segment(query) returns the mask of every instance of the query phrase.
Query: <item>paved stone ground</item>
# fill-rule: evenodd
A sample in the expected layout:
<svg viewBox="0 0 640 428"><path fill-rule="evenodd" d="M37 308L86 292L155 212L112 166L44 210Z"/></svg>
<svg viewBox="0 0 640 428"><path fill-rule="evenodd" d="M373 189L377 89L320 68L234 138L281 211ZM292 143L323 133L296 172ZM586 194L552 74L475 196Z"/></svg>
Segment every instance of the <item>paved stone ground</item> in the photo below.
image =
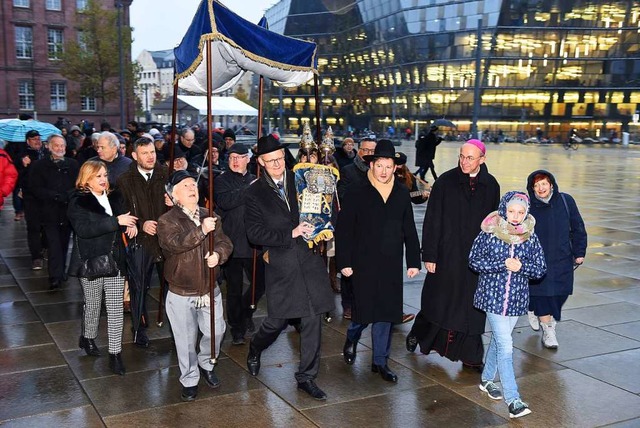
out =
<svg viewBox="0 0 640 428"><path fill-rule="evenodd" d="M329 395L327 402L317 402L296 391L294 377L298 356L298 339L294 330L287 330L263 356L263 367L258 378L252 378L245 369L246 347L224 343L218 369L223 384L214 391L202 384L196 402L181 403L177 362L167 326L150 328L151 346L144 351L131 345L130 322L125 325L124 359L128 373L123 377L110 374L106 355L106 319L102 318L98 342L104 356L90 358L77 348L83 292L74 278L58 291L48 291L46 271L31 272L26 242L24 222L14 222L10 201L0 219L0 424L8 426L56 426L314 427L413 427L436 426L474 427L506 425L510 422L505 404L490 400L477 389L479 375L436 355L408 354L404 348L404 337L411 325L397 326L394 332L391 366L399 376L398 384L388 384L369 371L370 339L365 336L355 366L345 366L341 354L347 322L343 321L338 308L333 322L324 326L321 367L318 383ZM582 147L577 151L564 151L560 146L489 145L487 164L502 186L502 190L524 189L526 176L535 169L546 168L556 175L560 189L575 196L588 228L589 247L585 265L576 271L575 293L567 302L558 331L560 347L556 352L542 348L539 333L532 332L523 316L514 333L516 375L523 398L530 404L533 414L513 423L524 426L594 427L599 426L640 427L640 148ZM442 143L435 158L439 173L456 164L457 144ZM405 311L418 311L423 276L405 284ZM406 141L400 149L409 154L409 164L413 165L413 144ZM421 226L425 206L415 208L416 223ZM152 316L156 317L157 301L152 301ZM265 316L262 304L257 315Z"/></svg>

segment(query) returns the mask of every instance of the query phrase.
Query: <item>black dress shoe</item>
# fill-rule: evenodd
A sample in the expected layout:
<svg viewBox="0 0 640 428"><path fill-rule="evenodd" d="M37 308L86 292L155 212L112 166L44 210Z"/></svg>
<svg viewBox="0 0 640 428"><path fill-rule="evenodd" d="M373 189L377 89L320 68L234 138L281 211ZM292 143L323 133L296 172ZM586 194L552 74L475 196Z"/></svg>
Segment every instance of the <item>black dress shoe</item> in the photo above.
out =
<svg viewBox="0 0 640 428"><path fill-rule="evenodd" d="M484 368L484 364L481 363L476 365L470 364L463 362L462 365L464 369L466 369L474 371L480 373L482 373Z"/></svg>
<svg viewBox="0 0 640 428"><path fill-rule="evenodd" d="M125 368L121 357L121 353L116 353L118 354L110 354L109 356L110 360L109 361L109 365L111 369L114 374L123 375L125 374Z"/></svg>
<svg viewBox="0 0 640 428"><path fill-rule="evenodd" d="M377 373L379 373L382 378L386 381L391 382L397 382L398 379L396 374L386 365L383 366L372 364L371 368L372 372Z"/></svg>
<svg viewBox="0 0 640 428"><path fill-rule="evenodd" d="M315 384L314 380L308 380L304 382L299 382L297 388L305 392L315 399L318 400L327 400L327 395Z"/></svg>
<svg viewBox="0 0 640 428"><path fill-rule="evenodd" d="M411 333L409 333L406 338L406 347L407 351L412 352L416 350L418 344L418 340L416 336Z"/></svg>
<svg viewBox="0 0 640 428"><path fill-rule="evenodd" d="M79 341L79 348L84 349L84 350L88 356L100 356L100 352L98 348L95 343L94 339L90 339L83 337L85 336L80 336Z"/></svg>
<svg viewBox="0 0 640 428"><path fill-rule="evenodd" d="M215 367L210 370L206 370L201 367L199 367L200 373L209 387L214 388L216 388L220 386L220 381L215 372Z"/></svg>
<svg viewBox="0 0 640 428"><path fill-rule="evenodd" d="M344 345L343 350L343 355L345 363L349 365L353 365L355 361L356 357L356 350L358 341L353 342L347 338Z"/></svg>
<svg viewBox="0 0 640 428"><path fill-rule="evenodd" d="M253 376L258 376L261 364L260 361L261 352L256 351L251 342L249 349L249 353L247 359L247 366L249 373Z"/></svg>
<svg viewBox="0 0 640 428"><path fill-rule="evenodd" d="M50 281L50 285L49 289L52 290L56 290L61 288L62 282L63 281L55 279Z"/></svg>
<svg viewBox="0 0 640 428"><path fill-rule="evenodd" d="M194 401L197 395L197 388L198 390L197 384L196 386L190 387L184 387L183 385L181 396L182 401L188 402L190 401Z"/></svg>
<svg viewBox="0 0 640 428"><path fill-rule="evenodd" d="M144 328L140 327L134 334L134 343L137 347L144 348L148 348L149 346L149 339Z"/></svg>

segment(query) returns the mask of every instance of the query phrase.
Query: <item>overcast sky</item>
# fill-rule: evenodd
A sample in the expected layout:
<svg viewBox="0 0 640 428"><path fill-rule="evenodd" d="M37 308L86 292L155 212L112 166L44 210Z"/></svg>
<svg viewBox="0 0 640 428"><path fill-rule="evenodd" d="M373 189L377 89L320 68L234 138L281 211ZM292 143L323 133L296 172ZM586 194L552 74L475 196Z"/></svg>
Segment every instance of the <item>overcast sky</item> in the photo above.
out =
<svg viewBox="0 0 640 428"><path fill-rule="evenodd" d="M144 48L153 51L157 50L172 49L181 41L189 26L199 4L201 0L134 0L130 8L131 18L131 25L134 29L133 37L132 56L134 60ZM258 22L266 10L278 0L222 0L221 3L242 17L254 23Z"/></svg>

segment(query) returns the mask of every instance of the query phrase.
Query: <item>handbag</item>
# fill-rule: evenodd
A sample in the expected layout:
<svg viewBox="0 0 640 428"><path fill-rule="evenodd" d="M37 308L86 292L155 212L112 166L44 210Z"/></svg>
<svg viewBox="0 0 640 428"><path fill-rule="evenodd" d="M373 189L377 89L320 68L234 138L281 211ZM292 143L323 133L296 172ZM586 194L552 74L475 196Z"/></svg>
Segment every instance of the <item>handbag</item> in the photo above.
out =
<svg viewBox="0 0 640 428"><path fill-rule="evenodd" d="M112 243L111 250L106 254L89 258L85 260L83 260L80 266L78 276L82 278L85 278L91 281L101 277L113 277L118 275L119 271L118 265L113 256L113 248L115 244L115 235ZM76 237L76 245L77 243L77 235Z"/></svg>

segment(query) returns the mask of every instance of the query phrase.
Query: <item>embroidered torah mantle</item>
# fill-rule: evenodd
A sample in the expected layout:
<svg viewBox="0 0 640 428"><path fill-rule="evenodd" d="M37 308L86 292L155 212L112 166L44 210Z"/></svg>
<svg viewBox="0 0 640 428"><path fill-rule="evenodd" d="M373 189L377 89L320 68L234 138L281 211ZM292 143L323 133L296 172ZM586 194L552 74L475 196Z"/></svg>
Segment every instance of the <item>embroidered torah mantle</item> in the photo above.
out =
<svg viewBox="0 0 640 428"><path fill-rule="evenodd" d="M339 179L339 172L335 167L308 163L299 163L293 167L301 222L307 222L313 225L314 229L311 235L304 239L311 244L333 238L334 227L331 221L334 195L336 194L336 186Z"/></svg>

